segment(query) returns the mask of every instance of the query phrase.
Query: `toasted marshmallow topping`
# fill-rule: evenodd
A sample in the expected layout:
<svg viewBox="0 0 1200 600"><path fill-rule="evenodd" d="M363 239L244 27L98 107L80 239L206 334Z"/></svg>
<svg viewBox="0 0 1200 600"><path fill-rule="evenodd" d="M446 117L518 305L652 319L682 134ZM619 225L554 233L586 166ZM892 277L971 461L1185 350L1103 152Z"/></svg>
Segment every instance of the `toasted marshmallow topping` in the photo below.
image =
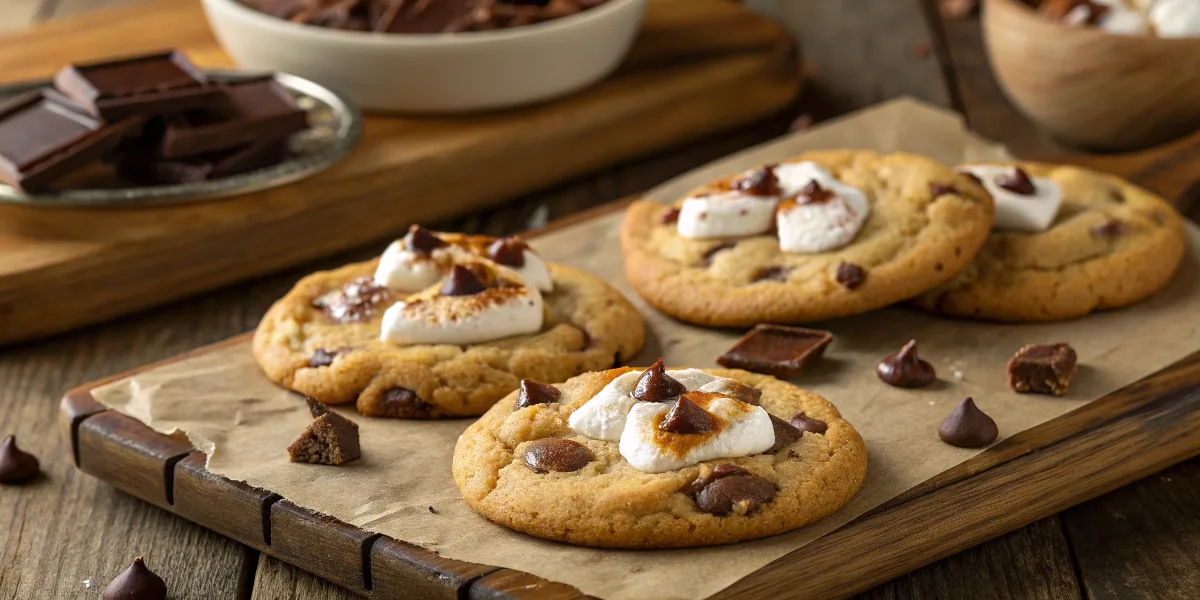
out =
<svg viewBox="0 0 1200 600"><path fill-rule="evenodd" d="M777 198L748 195L735 191L692 197L685 199L680 209L677 228L682 237L695 239L706 238L753 235L765 232L770 229L774 212L778 202Z"/></svg>
<svg viewBox="0 0 1200 600"><path fill-rule="evenodd" d="M1062 190L1056 183L1044 178L1030 177L1034 188L1032 194L1021 194L1005 188L998 183L998 178L1011 177L1015 167L998 165L965 165L958 167L960 171L975 175L994 199L995 207L994 228L1031 232L1045 231L1055 219L1062 202Z"/></svg>
<svg viewBox="0 0 1200 600"><path fill-rule="evenodd" d="M382 255L373 279L377 284L399 292L411 293L425 289L440 280L454 260L446 248L438 248L429 253L406 250L403 240L397 240L388 246Z"/></svg>
<svg viewBox="0 0 1200 600"><path fill-rule="evenodd" d="M634 405L638 403L631 394L643 371L630 371L619 376L613 380L587 402L572 413L569 418L569 425L574 431L589 438L607 441L617 441L621 439L629 412ZM700 370L699 369L669 370L665 373L683 384L688 391L696 391L702 386L719 378L708 374Z"/></svg>
<svg viewBox="0 0 1200 600"><path fill-rule="evenodd" d="M508 267L519 275L529 286L533 287L542 292L548 292L553 290L553 285L547 265L538 254L528 249L524 251L524 264L519 267Z"/></svg>
<svg viewBox="0 0 1200 600"><path fill-rule="evenodd" d="M774 428L769 415L763 408L729 398L712 395L710 399L697 401L699 405L716 418L717 426L713 432L684 434L666 432L661 427L664 418L672 407L671 403L638 403L630 409L619 443L619 452L631 466L642 472L657 473L675 470L709 460L747 456L764 452L775 444Z"/></svg>
<svg viewBox="0 0 1200 600"><path fill-rule="evenodd" d="M1113 33L1124 34L1143 34L1148 32L1148 22L1141 12L1132 7L1124 0L1093 0L1094 4L1107 8L1098 19L1093 19L1091 6L1084 4L1077 6L1065 15L1063 22L1068 25L1079 26L1092 24L1096 27ZM1185 0L1191 2L1195 0Z"/></svg>
<svg viewBox="0 0 1200 600"><path fill-rule="evenodd" d="M1157 0L1150 8L1148 16L1149 20L1159 37L1177 37L1200 36L1200 3L1195 0Z"/></svg>
<svg viewBox="0 0 1200 600"><path fill-rule="evenodd" d="M869 202L862 191L838 180L829 172L814 162L783 163L774 169L781 186L792 199L783 202L777 211L776 221L781 249L786 252L815 253L837 249L852 242L870 214ZM807 197L802 194L814 181L826 194L820 197Z"/></svg>

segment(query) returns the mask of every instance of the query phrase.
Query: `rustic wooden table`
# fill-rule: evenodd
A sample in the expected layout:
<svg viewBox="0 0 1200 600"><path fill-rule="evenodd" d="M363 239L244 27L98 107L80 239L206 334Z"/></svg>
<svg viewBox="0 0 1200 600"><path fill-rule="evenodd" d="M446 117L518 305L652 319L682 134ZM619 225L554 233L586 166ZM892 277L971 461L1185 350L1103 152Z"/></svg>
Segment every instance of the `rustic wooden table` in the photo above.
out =
<svg viewBox="0 0 1200 600"><path fill-rule="evenodd" d="M360 250L109 323L51 339L0 350L0 434L15 433L23 446L41 457L45 474L30 485L0 488L0 586L0 598L92 598L139 553L170 585L173 598L333 599L355 597L347 591L121 493L73 468L55 425L58 398L71 386L173 355L251 329L268 306L306 272L372 256L383 246L383 240ZM998 115L1012 110L999 95L978 47L978 27L972 19L941 23L921 0L808 0L803 35L810 86L801 104L789 115L743 130L718 136L514 201L500 208L437 226L498 235L522 230L637 191L727 153L782 133L795 116L806 113L819 120L902 94L966 111L972 127L1026 155L1061 151L1032 128L998 127ZM1005 598L1200 599L1200 459L1195 459L879 586L861 598ZM1 0L0 32L34 22L129 0Z"/></svg>

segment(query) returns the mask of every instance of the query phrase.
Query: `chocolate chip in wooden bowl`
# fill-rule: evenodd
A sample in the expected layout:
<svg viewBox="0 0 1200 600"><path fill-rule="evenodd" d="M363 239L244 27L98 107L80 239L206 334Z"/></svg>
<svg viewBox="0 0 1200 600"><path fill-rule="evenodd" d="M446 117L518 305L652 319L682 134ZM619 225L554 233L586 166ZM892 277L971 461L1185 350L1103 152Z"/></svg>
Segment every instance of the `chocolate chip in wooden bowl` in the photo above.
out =
<svg viewBox="0 0 1200 600"><path fill-rule="evenodd" d="M573 472L581 469L594 460L594 455L586 446L576 441L559 438L544 438L528 443L524 453L524 463L532 470L538 473L559 472Z"/></svg>
<svg viewBox="0 0 1200 600"><path fill-rule="evenodd" d="M1024 170L1018 167L1013 167L1013 170L1009 173L998 175L995 179L996 186L1020 195L1034 195L1036 192L1036 187L1033 181Z"/></svg>
<svg viewBox="0 0 1200 600"><path fill-rule="evenodd" d="M1061 396L1066 394L1077 366L1077 354L1071 346L1065 343L1057 343L1049 345L1026 345L1017 351L1007 364L1008 381L1011 388L1020 393L1037 393Z"/></svg>
<svg viewBox="0 0 1200 600"><path fill-rule="evenodd" d="M165 583L161 578L146 567L142 556L138 556L128 568L111 581L102 593L101 600L164 600L167 595L167 588Z"/></svg>
<svg viewBox="0 0 1200 600"><path fill-rule="evenodd" d="M746 192L755 196L778 196L782 193L778 179L774 172L775 165L771 164L762 167L741 178L734 182L733 189Z"/></svg>
<svg viewBox="0 0 1200 600"><path fill-rule="evenodd" d="M855 290L864 283L866 275L865 270L860 266L853 263L843 262L839 264L836 273L836 281L848 290Z"/></svg>
<svg viewBox="0 0 1200 600"><path fill-rule="evenodd" d="M499 239L491 243L488 247L488 255L490 259L499 264L511 267L519 268L524 266L525 262L524 252L528 247L523 240L517 237L513 236Z"/></svg>
<svg viewBox="0 0 1200 600"><path fill-rule="evenodd" d="M756 283L764 281L773 281L786 282L789 271L788 267L778 266L760 268L752 274L751 282Z"/></svg>
<svg viewBox="0 0 1200 600"><path fill-rule="evenodd" d="M691 400L685 394L676 398L675 403L667 413L659 425L659 429L666 432L685 435L710 433L716 429L718 425L716 420L711 414Z"/></svg>
<svg viewBox="0 0 1200 600"><path fill-rule="evenodd" d="M341 465L361 457L358 425L337 413L310 397L306 401L314 420L287 449L290 461L328 465Z"/></svg>
<svg viewBox="0 0 1200 600"><path fill-rule="evenodd" d="M701 510L717 516L736 515L747 515L773 499L777 492L775 485L761 476L734 474L717 479L706 485L695 495L696 506Z"/></svg>
<svg viewBox="0 0 1200 600"><path fill-rule="evenodd" d="M998 428L994 420L979 409L972 398L967 398L956 407L941 423L938 431L940 439L949 444L961 447L983 447L995 440L998 435Z"/></svg>
<svg viewBox="0 0 1200 600"><path fill-rule="evenodd" d="M733 379L725 378L721 378L705 384L698 389L698 391L718 394L752 405L759 406L762 393L760 389L742 383Z"/></svg>
<svg viewBox="0 0 1200 600"><path fill-rule="evenodd" d="M670 400L687 392L686 387L680 382L665 373L664 359L660 358L650 367L644 371L637 381L631 395L635 400L649 402L661 402Z"/></svg>
<svg viewBox="0 0 1200 600"><path fill-rule="evenodd" d="M313 301L313 306L322 309L326 315L335 321L343 323L364 321L370 319L375 313L378 307L389 299L390 293L385 287L377 285L371 277L360 277L344 285L340 291L329 293L319 297Z"/></svg>
<svg viewBox="0 0 1200 600"><path fill-rule="evenodd" d="M0 484L12 484L26 482L35 477L40 471L40 463L35 456L20 449L17 445L13 435L7 435L0 444Z"/></svg>
<svg viewBox="0 0 1200 600"><path fill-rule="evenodd" d="M530 380L521 380L519 387L518 397L513 410L519 410L531 406L539 404L548 404L558 402L561 396L561 391L551 385Z"/></svg>
<svg viewBox="0 0 1200 600"><path fill-rule="evenodd" d="M415 391L404 387L397 386L386 389L378 394L361 394L356 406L359 413L365 416L378 417L419 419L429 418L432 411L432 406L421 399Z"/></svg>
<svg viewBox="0 0 1200 600"><path fill-rule="evenodd" d="M885 357L877 366L877 375L883 381L891 386L912 388L926 386L936 380L936 372L931 364L919 358L916 340L910 340L895 354Z"/></svg>
<svg viewBox="0 0 1200 600"><path fill-rule="evenodd" d="M1121 220L1115 219L1111 219L1102 224L1094 227L1091 230L1092 235L1098 238L1109 240L1119 237L1124 231L1124 224Z"/></svg>
<svg viewBox="0 0 1200 600"><path fill-rule="evenodd" d="M446 242L431 231L418 225L413 225L403 240L405 249L414 252L427 254L440 247L446 246Z"/></svg>
<svg viewBox="0 0 1200 600"><path fill-rule="evenodd" d="M787 421L773 415L769 415L773 426L775 442L764 454L775 454L784 448L789 446L801 437L803 432Z"/></svg>
<svg viewBox="0 0 1200 600"><path fill-rule="evenodd" d="M736 242L723 242L712 247L705 251L702 257L702 265L705 267L710 267L717 253L734 248L736 246Z"/></svg>
<svg viewBox="0 0 1200 600"><path fill-rule="evenodd" d="M445 296L463 296L474 295L484 291L488 288L483 281L469 268L455 264L445 279L440 289L440 293Z"/></svg>
<svg viewBox="0 0 1200 600"><path fill-rule="evenodd" d="M681 212L678 207L670 206L659 216L659 223L665 225L673 224L677 223Z"/></svg>
<svg viewBox="0 0 1200 600"><path fill-rule="evenodd" d="M815 418L809 417L805 412L801 411L792 416L789 420L788 423L800 431L818 434L823 434L827 431L828 427L827 423Z"/></svg>
<svg viewBox="0 0 1200 600"><path fill-rule="evenodd" d="M786 379L798 376L804 368L819 359L833 339L833 334L827 331L768 324L759 324L741 338L716 361L724 367L742 369Z"/></svg>

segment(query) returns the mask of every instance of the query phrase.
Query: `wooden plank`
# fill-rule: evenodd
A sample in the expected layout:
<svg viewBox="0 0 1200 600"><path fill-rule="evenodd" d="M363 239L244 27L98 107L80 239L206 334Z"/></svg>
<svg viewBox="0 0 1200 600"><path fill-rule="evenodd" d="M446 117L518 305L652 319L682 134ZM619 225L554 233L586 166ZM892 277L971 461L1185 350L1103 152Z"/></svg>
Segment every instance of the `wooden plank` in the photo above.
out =
<svg viewBox="0 0 1200 600"><path fill-rule="evenodd" d="M458 600L466 595L470 586L479 578L494 572L498 568L444 558L415 546L383 536L372 546L371 555L373 596L388 598L414 597L429 600Z"/></svg>
<svg viewBox="0 0 1200 600"><path fill-rule="evenodd" d="M372 589L370 559L372 545L380 536L346 524L326 515L321 515L284 500L279 500L270 506L271 554L287 562L304 566L305 570L358 593L364 593Z"/></svg>
<svg viewBox="0 0 1200 600"><path fill-rule="evenodd" d="M140 422L111 411L104 411L83 419L77 430L79 467L82 471L107 482L119 489L163 508L169 508L173 500L173 477L175 464L193 450L187 442L156 434Z"/></svg>
<svg viewBox="0 0 1200 600"><path fill-rule="evenodd" d="M216 532L261 550L271 545L270 507L282 498L277 494L217 476L205 470L207 458L203 452L193 451L185 458L176 463L174 471L174 512L181 517L200 524Z"/></svg>
<svg viewBox="0 0 1200 600"><path fill-rule="evenodd" d="M10 31L27 27L40 18L44 0L5 0L4 10L0 12L0 34Z"/></svg>
<svg viewBox="0 0 1200 600"><path fill-rule="evenodd" d="M572 586L543 579L523 572L507 569L500 569L479 579L471 584L467 597L473 600L579 600L588 597Z"/></svg>
<svg viewBox="0 0 1200 600"><path fill-rule="evenodd" d="M250 600L358 600L362 597L325 580L313 576L285 562L264 554L258 561L255 578L255 586ZM402 598L406 596L378 596L385 598ZM415 599L422 596L407 596Z"/></svg>

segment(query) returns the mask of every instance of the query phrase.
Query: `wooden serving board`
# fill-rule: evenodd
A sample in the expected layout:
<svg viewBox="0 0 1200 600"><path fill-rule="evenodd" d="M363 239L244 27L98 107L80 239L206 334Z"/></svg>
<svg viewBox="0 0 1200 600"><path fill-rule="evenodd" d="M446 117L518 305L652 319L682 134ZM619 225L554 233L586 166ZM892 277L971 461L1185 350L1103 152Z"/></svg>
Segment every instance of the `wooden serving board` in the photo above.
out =
<svg viewBox="0 0 1200 600"><path fill-rule="evenodd" d="M719 0L653 0L642 33L623 67L606 81L570 97L534 107L471 116L420 118L368 115L361 145L339 165L302 181L266 191L200 204L138 209L43 209L0 205L0 343L10 343L97 322L396 234L412 223L433 221L492 204L625 160L759 119L788 105L800 89L796 54L787 35L775 24L737 4ZM9 82L49 77L63 64L178 46L202 67L232 64L215 43L197 0L156 0L83 14L0 38L0 77Z"/></svg>

